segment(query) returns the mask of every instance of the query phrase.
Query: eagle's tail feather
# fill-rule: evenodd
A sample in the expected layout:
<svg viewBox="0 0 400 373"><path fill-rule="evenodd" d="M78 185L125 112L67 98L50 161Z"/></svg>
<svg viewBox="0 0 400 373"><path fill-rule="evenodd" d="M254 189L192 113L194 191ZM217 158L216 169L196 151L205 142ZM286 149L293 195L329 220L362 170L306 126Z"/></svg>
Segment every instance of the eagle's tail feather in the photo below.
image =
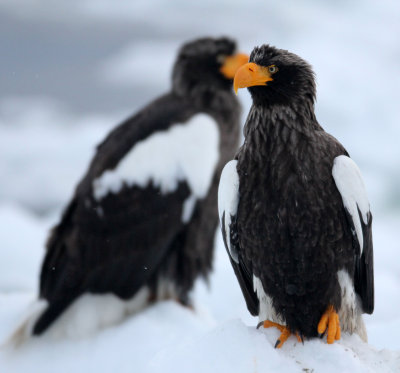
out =
<svg viewBox="0 0 400 373"><path fill-rule="evenodd" d="M47 302L43 300L36 300L30 307L27 314L19 325L5 341L1 346L2 348L13 347L15 348L19 346L31 336L34 325L38 319L42 314L48 306Z"/></svg>

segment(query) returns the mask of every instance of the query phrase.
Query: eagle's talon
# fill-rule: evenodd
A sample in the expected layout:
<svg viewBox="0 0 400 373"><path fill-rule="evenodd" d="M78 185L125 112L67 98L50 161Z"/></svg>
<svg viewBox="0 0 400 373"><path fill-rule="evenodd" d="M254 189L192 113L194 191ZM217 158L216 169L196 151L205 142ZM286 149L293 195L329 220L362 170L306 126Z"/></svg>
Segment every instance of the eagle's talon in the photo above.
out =
<svg viewBox="0 0 400 373"><path fill-rule="evenodd" d="M301 342L304 346L304 340L303 335L300 335L297 331L296 333L296 337L298 341L299 342Z"/></svg>
<svg viewBox="0 0 400 373"><path fill-rule="evenodd" d="M318 333L321 339L327 333L327 343L332 344L335 340L339 340L341 335L340 324L338 315L334 309L333 306L329 306L325 312L322 316L318 325Z"/></svg>
<svg viewBox="0 0 400 373"><path fill-rule="evenodd" d="M275 348L280 348L290 336L291 334L290 330L285 326L279 324L268 320L266 320L258 324L258 326L263 325L264 328L275 327L282 332L279 338L275 344Z"/></svg>

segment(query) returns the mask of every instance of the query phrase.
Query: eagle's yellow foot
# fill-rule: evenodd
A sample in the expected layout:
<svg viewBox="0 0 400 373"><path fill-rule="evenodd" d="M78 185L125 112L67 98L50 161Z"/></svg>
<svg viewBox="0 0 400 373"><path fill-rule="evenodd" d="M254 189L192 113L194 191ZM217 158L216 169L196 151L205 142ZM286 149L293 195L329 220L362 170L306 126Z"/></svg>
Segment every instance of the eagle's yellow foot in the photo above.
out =
<svg viewBox="0 0 400 373"><path fill-rule="evenodd" d="M333 306L329 306L325 312L322 316L318 325L318 332L320 336L327 330L327 343L332 344L335 340L339 340L341 335L340 324L338 315L334 309Z"/></svg>
<svg viewBox="0 0 400 373"><path fill-rule="evenodd" d="M283 346L284 342L290 337L291 333L288 328L284 326L274 322L267 320L263 321L265 322L260 322L257 327L258 328L261 326L265 327L263 328L275 327L280 330L281 334L275 345L275 348L279 348ZM302 339L298 333L296 333L297 340L302 343Z"/></svg>

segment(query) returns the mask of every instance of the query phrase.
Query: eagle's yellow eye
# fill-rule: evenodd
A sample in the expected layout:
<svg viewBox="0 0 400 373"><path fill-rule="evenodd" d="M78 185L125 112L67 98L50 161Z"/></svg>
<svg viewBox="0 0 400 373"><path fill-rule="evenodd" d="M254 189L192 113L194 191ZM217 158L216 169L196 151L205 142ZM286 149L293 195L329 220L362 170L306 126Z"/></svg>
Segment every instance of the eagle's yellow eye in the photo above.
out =
<svg viewBox="0 0 400 373"><path fill-rule="evenodd" d="M278 68L274 65L272 65L268 67L269 72L272 74L276 73L278 70Z"/></svg>

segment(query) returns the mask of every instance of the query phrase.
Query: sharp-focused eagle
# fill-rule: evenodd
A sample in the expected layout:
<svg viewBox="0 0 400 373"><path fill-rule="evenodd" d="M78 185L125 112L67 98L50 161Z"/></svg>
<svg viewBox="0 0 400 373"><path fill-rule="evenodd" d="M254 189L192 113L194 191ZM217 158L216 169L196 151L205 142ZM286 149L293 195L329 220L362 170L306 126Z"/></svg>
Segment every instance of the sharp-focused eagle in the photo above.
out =
<svg viewBox="0 0 400 373"><path fill-rule="evenodd" d="M62 318L67 328L72 325L66 314L74 315L82 319L78 333L117 322L126 314L142 308L154 300L170 298L175 299L186 305L191 303L188 295L197 277L207 275L211 268L214 234L219 219L216 209L219 176L225 163L234 156L240 137L240 106L233 92L232 83L236 70L248 60L248 56L235 52L235 42L227 38L203 38L185 44L180 50L173 70L171 91L155 100L114 129L98 147L96 153L57 226L51 231L41 272L39 300L43 300L41 308L21 327L16 335L27 334L40 335L48 329L56 319Z"/></svg>
<svg viewBox="0 0 400 373"><path fill-rule="evenodd" d="M342 145L319 125L314 112L315 89L314 74L310 65L295 54L267 45L252 50L249 63L242 66L235 75L234 89L249 87L253 102L244 129L245 140L234 159L227 163L222 172L218 195L219 213L224 242L251 315L258 315L264 327L276 326L282 333L275 347L280 347L292 332L300 339L326 334L328 343L340 338L340 330L358 333L365 341L367 337L361 314L374 312L373 253L371 225L372 217L364 185L359 169Z"/></svg>

